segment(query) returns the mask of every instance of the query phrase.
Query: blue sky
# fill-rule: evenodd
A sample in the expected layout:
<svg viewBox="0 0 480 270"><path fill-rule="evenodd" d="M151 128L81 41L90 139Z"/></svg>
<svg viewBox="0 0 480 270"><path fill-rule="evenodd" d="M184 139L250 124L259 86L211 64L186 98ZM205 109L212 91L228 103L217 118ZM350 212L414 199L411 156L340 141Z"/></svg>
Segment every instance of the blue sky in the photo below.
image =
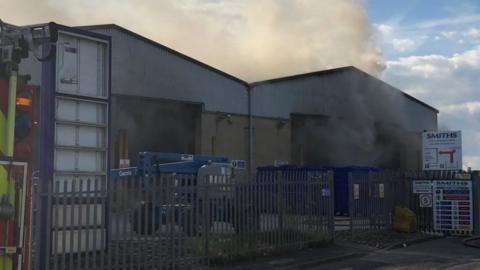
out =
<svg viewBox="0 0 480 270"><path fill-rule="evenodd" d="M480 34L480 1L413 0L396 1L366 0L365 7L375 31L374 40L380 48L385 59L385 69L380 77L386 81L414 96L434 106L440 110L439 119L439 129L463 130L464 169L469 166L480 170Z"/></svg>
<svg viewBox="0 0 480 270"><path fill-rule="evenodd" d="M367 0L366 6L370 19L375 26L389 26L393 27L398 39L409 39L415 42L410 46L404 44L404 51L396 50L388 46L383 46L384 55L389 58L409 55L413 53L420 54L450 54L467 49L476 41L468 39L461 35L455 35L456 32L467 31L480 25L480 1L476 0L455 1L437 0L413 0L395 1ZM472 31L470 34L476 35Z"/></svg>

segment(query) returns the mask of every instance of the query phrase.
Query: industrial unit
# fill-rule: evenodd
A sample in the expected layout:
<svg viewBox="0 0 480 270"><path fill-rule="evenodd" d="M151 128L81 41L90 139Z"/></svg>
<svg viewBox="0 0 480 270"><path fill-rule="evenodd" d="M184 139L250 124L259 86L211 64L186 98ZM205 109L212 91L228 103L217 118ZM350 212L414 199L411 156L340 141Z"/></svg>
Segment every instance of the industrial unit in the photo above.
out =
<svg viewBox="0 0 480 270"><path fill-rule="evenodd" d="M420 163L420 133L425 130L436 130L438 110L354 67L346 67L254 83L248 83L130 31L117 25L109 24L80 27L83 29L110 36L112 40L112 133L114 145L112 165L116 168L120 159L129 159L134 165L138 151L162 151L226 156L232 159L247 160L252 170L259 166L272 165L277 162L286 162L309 165L371 165L387 168L419 169Z"/></svg>

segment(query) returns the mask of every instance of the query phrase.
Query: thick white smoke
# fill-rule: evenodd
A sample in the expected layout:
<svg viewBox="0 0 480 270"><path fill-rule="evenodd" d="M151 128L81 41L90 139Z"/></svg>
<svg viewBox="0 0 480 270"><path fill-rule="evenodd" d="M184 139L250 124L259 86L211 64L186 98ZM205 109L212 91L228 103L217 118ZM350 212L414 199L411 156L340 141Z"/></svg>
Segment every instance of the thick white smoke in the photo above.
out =
<svg viewBox="0 0 480 270"><path fill-rule="evenodd" d="M372 29L364 8L357 2L350 0L189 0L182 1L168 0L104 0L100 1L94 0L0 0L0 18L13 24L29 24L52 21L68 25L85 25L107 23L115 23L211 65L248 81L253 81L348 65L354 65L376 76L382 67L382 55L372 42Z"/></svg>

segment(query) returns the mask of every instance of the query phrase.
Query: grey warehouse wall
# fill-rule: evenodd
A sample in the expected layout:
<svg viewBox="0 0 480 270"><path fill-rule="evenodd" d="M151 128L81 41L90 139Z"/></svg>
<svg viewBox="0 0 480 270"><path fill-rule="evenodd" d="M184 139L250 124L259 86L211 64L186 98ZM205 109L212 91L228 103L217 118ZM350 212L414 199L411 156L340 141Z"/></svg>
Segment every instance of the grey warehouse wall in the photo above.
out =
<svg viewBox="0 0 480 270"><path fill-rule="evenodd" d="M136 37L113 27L86 28L92 31L111 36L112 40L112 94L119 94L135 95L147 97L160 98L189 102L203 103L206 111L217 111L240 114L248 114L248 107L247 84L238 80L215 71L202 65L171 52L171 50Z"/></svg>
<svg viewBox="0 0 480 270"><path fill-rule="evenodd" d="M375 119L381 122L391 122L402 125L410 131L428 129L435 130L437 126L436 112L413 100L408 98L397 89L355 68L347 67L318 73L318 75L304 76L296 78L274 80L270 82L253 84L253 115L267 117L290 118L290 113L316 115L325 115L346 118L355 118L359 117Z"/></svg>
<svg viewBox="0 0 480 270"><path fill-rule="evenodd" d="M349 165L367 165L385 168L398 168L419 169L420 139L418 134L424 130L437 130L437 111L406 95L397 89L353 67L337 69L263 82L253 84L253 116L258 117L291 118L291 143L290 148L292 161L297 164L342 166Z"/></svg>

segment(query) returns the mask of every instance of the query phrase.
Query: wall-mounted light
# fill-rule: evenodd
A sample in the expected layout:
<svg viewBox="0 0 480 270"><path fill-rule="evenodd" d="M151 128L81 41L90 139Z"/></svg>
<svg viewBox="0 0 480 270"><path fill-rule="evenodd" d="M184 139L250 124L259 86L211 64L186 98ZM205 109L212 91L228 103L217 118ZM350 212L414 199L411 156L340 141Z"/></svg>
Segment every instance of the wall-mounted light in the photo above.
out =
<svg viewBox="0 0 480 270"><path fill-rule="evenodd" d="M278 120L276 125L277 129L281 129L282 128L289 122L285 120Z"/></svg>
<svg viewBox="0 0 480 270"><path fill-rule="evenodd" d="M217 116L217 123L222 121L225 120L226 120L228 124L232 124L233 123L231 117L232 117L231 114L221 114Z"/></svg>

